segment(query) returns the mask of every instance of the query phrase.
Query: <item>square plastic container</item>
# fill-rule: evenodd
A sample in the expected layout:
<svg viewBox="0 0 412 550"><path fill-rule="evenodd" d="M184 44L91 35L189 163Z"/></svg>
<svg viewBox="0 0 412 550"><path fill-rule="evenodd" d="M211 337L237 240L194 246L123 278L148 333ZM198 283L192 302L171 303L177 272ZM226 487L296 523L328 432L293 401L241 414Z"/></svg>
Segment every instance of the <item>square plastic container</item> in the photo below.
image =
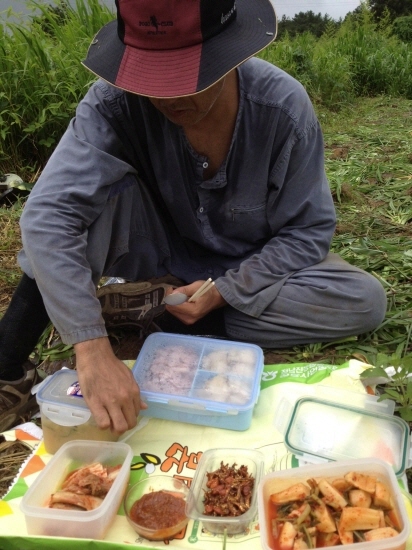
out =
<svg viewBox="0 0 412 550"><path fill-rule="evenodd" d="M119 435L114 433L109 429L103 430L98 427L80 391L78 384L78 374L76 370L62 369L46 379L37 392L36 397L40 407L41 421L43 432L44 444L48 453L54 454L64 443L74 440L88 440L115 441L119 440Z"/></svg>
<svg viewBox="0 0 412 550"><path fill-rule="evenodd" d="M263 350L255 345L215 339L164 333L153 333L146 339L133 368L133 374L140 388L142 398L148 405L148 409L142 410L141 415L234 430L246 430L250 425L254 407L258 399L263 368Z"/></svg>
<svg viewBox="0 0 412 550"><path fill-rule="evenodd" d="M25 516L28 535L84 538L89 539L102 539L115 516L124 496L128 484L133 453L131 447L124 442L80 441L67 442L57 452L39 475L23 497L20 507ZM100 506L93 510L85 511L56 509L46 507L50 496L60 487L64 480L71 471L94 462L99 462L106 466L113 466L122 465L120 471Z"/></svg>
<svg viewBox="0 0 412 550"><path fill-rule="evenodd" d="M223 533L225 528L227 529L227 534L230 535L241 533L245 531L252 520L256 517L257 513L258 487L263 474L264 458L262 454L258 451L248 449L229 448L225 449L211 449L204 452L197 467L193 480L191 484L186 506L186 514L191 518L202 522L203 527L213 534ZM211 473L220 468L222 462L230 467L236 464L236 469L246 465L249 474L253 476L254 480L254 485L249 509L241 515L234 517L225 517L211 516L204 514L204 494L207 489L206 484L208 480L207 473Z"/></svg>
<svg viewBox="0 0 412 550"><path fill-rule="evenodd" d="M281 491L299 482L305 483L309 478L332 480L353 471L370 475L374 475L386 484L390 491L395 511L399 520L401 531L396 537L385 539L344 545L345 550L404 550L410 531L410 523L402 496L393 469L385 462L381 460L368 458L314 465L309 465L270 473L264 476L258 487L258 509L262 549L267 550L274 550L269 530L271 526L271 518L269 506L269 499L271 494ZM323 547L323 550L333 550L336 546Z"/></svg>
<svg viewBox="0 0 412 550"><path fill-rule="evenodd" d="M380 413L374 410L362 409L309 397L300 399L295 404L285 431L285 445L296 456L308 462L337 461L360 458L378 458L383 460L393 467L396 476L402 476L409 463L410 443L409 425L399 417Z"/></svg>

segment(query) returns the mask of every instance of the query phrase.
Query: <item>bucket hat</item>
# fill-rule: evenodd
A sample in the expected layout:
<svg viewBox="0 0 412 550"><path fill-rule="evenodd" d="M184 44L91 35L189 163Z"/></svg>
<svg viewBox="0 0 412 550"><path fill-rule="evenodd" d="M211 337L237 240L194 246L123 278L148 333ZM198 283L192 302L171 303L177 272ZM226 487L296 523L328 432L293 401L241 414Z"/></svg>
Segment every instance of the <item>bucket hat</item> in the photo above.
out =
<svg viewBox="0 0 412 550"><path fill-rule="evenodd" d="M116 0L117 19L108 23L94 37L83 65L95 74L115 86L130 92L151 97L173 97L190 95L203 91L225 76L230 71L266 47L275 39L277 26L274 8L270 0Z"/></svg>

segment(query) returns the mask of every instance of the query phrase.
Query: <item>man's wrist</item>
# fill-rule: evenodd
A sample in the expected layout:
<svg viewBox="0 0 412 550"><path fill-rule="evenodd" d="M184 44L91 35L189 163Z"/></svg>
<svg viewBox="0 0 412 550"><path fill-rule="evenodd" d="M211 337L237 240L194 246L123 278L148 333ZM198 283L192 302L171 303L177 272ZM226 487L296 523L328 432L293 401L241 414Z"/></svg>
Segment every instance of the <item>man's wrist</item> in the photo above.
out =
<svg viewBox="0 0 412 550"><path fill-rule="evenodd" d="M74 344L74 349L77 357L84 356L98 355L104 353L112 352L112 349L109 340L107 336L103 337L84 341Z"/></svg>

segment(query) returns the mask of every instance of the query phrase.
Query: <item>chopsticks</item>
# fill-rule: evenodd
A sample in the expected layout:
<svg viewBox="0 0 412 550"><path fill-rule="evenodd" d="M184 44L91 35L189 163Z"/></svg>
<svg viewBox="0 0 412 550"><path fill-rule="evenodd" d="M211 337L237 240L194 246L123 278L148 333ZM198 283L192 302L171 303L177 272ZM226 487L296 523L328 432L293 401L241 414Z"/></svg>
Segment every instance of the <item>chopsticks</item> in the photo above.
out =
<svg viewBox="0 0 412 550"><path fill-rule="evenodd" d="M213 287L215 283L213 282L211 278L208 279L208 280L204 282L198 290L189 298L188 302L192 302L207 292Z"/></svg>

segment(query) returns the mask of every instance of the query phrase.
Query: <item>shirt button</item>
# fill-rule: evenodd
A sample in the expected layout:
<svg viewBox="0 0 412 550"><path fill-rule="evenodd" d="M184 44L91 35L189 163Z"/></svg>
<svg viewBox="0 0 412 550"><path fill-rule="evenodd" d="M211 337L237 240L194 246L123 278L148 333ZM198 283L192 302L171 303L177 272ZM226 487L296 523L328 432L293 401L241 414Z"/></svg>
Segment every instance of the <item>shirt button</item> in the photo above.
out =
<svg viewBox="0 0 412 550"><path fill-rule="evenodd" d="M207 169L209 165L208 162L204 162L203 164L203 168L206 169Z"/></svg>
<svg viewBox="0 0 412 550"><path fill-rule="evenodd" d="M200 207L199 210L200 213L203 213L204 209L203 207Z"/></svg>

